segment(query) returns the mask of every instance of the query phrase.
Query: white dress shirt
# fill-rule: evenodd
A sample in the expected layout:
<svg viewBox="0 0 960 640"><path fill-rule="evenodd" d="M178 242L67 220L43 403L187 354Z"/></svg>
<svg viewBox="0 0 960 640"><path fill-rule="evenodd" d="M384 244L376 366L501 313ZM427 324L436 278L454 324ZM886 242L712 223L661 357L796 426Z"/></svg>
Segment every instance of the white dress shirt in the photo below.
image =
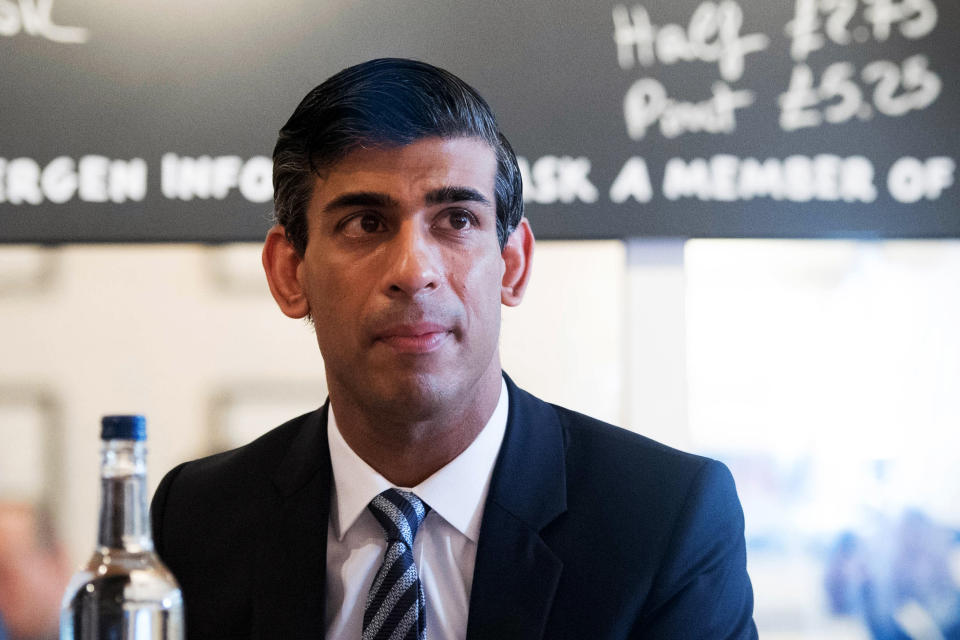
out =
<svg viewBox="0 0 960 640"><path fill-rule="evenodd" d="M505 433L508 411L508 395L505 382L501 381L499 401L490 419L475 439L460 455L414 488L396 487L413 492L432 508L416 533L413 554L426 597L427 637L431 640L457 640L465 638L468 610L480 525L494 465ZM361 637L364 608L370 587L381 564L387 547L385 533L367 507L370 501L381 492L395 486L361 459L348 445L338 430L332 405L328 411L328 438L333 474L330 516L327 535L326 600L326 638L333 640L355 640Z"/></svg>

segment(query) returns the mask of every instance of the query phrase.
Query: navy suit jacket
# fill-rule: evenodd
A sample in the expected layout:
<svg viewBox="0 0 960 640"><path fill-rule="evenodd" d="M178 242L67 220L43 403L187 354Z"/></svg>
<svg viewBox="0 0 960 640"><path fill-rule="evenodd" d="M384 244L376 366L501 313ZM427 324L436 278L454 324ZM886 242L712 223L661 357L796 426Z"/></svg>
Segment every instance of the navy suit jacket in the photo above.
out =
<svg viewBox="0 0 960 640"><path fill-rule="evenodd" d="M641 638L699 640L756 638L751 584L747 575L742 512L730 472L719 462L675 450L638 435L542 401L516 387L508 377L509 413L506 435L495 466L481 525L468 617L468 640L601 639ZM162 480L151 505L157 551L182 584L189 639L268 638L324 638L325 569L331 474L324 407L289 421L244 447L178 466Z"/></svg>

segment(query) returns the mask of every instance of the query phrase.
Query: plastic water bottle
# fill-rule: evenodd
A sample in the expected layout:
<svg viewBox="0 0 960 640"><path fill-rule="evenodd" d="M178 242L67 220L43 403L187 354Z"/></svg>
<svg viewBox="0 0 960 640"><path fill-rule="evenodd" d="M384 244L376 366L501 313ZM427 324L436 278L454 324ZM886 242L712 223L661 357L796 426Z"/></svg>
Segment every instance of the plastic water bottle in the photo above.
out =
<svg viewBox="0 0 960 640"><path fill-rule="evenodd" d="M61 609L60 640L181 640L184 636L182 595L173 576L154 553L148 513L146 478L146 424L143 415L123 415L103 417L101 436L101 497L97 546L89 562L74 575L65 592Z"/></svg>

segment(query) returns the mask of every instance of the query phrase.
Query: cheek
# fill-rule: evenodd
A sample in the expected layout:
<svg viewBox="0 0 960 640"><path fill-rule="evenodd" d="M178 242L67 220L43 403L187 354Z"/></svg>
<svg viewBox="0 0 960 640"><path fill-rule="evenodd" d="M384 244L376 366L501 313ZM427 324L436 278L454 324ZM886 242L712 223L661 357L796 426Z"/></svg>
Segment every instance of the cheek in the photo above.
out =
<svg viewBox="0 0 960 640"><path fill-rule="evenodd" d="M499 255L493 258L489 258L479 263L467 264L465 271L465 276L460 285L462 298L466 300L468 305L474 308L474 314L480 316L488 322L499 317L501 302L501 286L503 271L503 262Z"/></svg>
<svg viewBox="0 0 960 640"><path fill-rule="evenodd" d="M351 328L358 324L362 313L356 290L352 290L348 287L332 286L330 282L325 286L315 288L312 294L310 303L314 325L314 329L322 349L336 349L353 344Z"/></svg>
<svg viewBox="0 0 960 640"><path fill-rule="evenodd" d="M352 298L356 296L359 287L355 277L358 270L348 265L340 265L325 263L314 263L309 269L305 270L301 281L314 317L337 317L348 313Z"/></svg>

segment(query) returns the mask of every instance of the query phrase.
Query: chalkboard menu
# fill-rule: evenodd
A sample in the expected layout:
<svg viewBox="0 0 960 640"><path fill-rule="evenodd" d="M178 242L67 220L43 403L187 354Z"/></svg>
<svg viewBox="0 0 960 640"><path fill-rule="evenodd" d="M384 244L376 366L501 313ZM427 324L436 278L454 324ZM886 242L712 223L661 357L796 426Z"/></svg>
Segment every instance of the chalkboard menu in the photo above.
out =
<svg viewBox="0 0 960 640"><path fill-rule="evenodd" d="M0 0L0 242L227 241L261 240L271 221L271 153L277 131L307 91L337 70L374 56L414 57L445 67L474 85L488 99L521 158L528 215L539 238L696 237L960 237L960 210L955 170L960 153L960 2L952 0L659 0L603 2L536 0L487 2L334 0L297 3L68 0Z"/></svg>

